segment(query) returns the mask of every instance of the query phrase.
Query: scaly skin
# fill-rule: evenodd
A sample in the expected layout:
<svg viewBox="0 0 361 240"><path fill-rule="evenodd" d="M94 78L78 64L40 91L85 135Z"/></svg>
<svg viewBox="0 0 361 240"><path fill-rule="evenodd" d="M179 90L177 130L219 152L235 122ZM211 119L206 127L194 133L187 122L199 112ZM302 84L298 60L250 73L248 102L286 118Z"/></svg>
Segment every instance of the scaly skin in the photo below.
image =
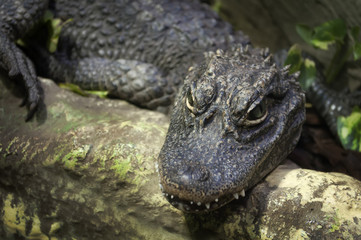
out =
<svg viewBox="0 0 361 240"><path fill-rule="evenodd" d="M27 52L35 63L39 74L61 82L73 82L85 89L108 90L111 95L151 109L172 107L177 91L179 93L174 105L169 130L158 160L160 180L163 191L173 205L185 211L213 210L236 198L259 181L282 161L294 147L300 135L300 129L305 117L304 96L294 76L289 76L286 69L277 69L268 51L252 48L248 43L248 39L240 32L234 32L229 24L222 21L206 6L192 0L174 1L165 0L71 1L49 1L49 7L59 19L73 19L63 27L56 54L50 54L35 41L30 41ZM4 10L18 8L18 4L32 4L36 12L29 20L29 28L35 24L46 8L47 1L19 1L13 2L0 0ZM5 30L8 22L15 23L9 28L15 30L23 24L20 19L10 15L1 19L1 32ZM35 72L27 59L30 74L23 73L23 82L36 84ZM14 45L15 39L22 36L8 32L2 35ZM11 66L18 66L18 62L10 60L10 64L3 64L11 76ZM3 49L7 56L0 58L0 62L7 63L13 54ZM225 49L226 53L219 51L215 54L216 49ZM37 92L28 88L29 95ZM31 105L37 104L37 100L31 100ZM30 75L32 80L25 79ZM26 55L20 54L25 60Z"/></svg>
<svg viewBox="0 0 361 240"><path fill-rule="evenodd" d="M84 0L75 2L61 0L51 5L55 16L64 20L72 19L62 30L57 52L53 57L38 48L33 55L40 74L60 82L70 82L78 84L84 89L95 90L101 89L109 91L110 95L130 102L139 106L151 109L171 106L176 93L183 80L188 68L194 63L202 60L204 51L220 49L226 49L236 43L244 44L248 43L248 39L240 32L234 32L229 24L222 21L206 6L192 0L182 1L155 0L151 1L135 1L131 0L115 1L96 1L91 4ZM44 62L51 62L47 66Z"/></svg>
<svg viewBox="0 0 361 240"><path fill-rule="evenodd" d="M307 96L310 100L319 113L325 120L330 130L334 136L338 136L337 131L337 118L340 116L349 116L352 112L353 106L361 106L361 93L360 91L352 93L348 95L340 94L334 90L327 88L322 82L319 76L307 90Z"/></svg>
<svg viewBox="0 0 361 240"><path fill-rule="evenodd" d="M190 70L175 104L166 140L160 153L158 165L161 183L161 187L169 201L176 207L185 211L193 212L213 210L240 196L244 196L246 190L250 188L276 167L291 152L298 141L305 116L304 104L305 100L304 95L294 76L288 76L287 68L279 70L266 52L255 48L247 50L240 48L232 50L226 54L221 51L207 58L205 63Z"/></svg>

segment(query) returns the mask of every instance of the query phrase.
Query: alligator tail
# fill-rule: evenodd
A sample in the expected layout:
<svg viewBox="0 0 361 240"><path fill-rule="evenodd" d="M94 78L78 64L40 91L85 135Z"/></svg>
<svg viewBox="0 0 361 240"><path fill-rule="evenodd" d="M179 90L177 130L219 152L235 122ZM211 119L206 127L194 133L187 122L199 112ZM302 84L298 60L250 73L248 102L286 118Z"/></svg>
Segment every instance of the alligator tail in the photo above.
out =
<svg viewBox="0 0 361 240"><path fill-rule="evenodd" d="M316 79L313 83L309 88L307 92L307 97L320 114L325 120L329 128L334 135L337 136L337 118L340 116L346 116L350 115L354 106L361 106L361 92L357 92L348 94L342 94L325 86L320 80L321 79Z"/></svg>

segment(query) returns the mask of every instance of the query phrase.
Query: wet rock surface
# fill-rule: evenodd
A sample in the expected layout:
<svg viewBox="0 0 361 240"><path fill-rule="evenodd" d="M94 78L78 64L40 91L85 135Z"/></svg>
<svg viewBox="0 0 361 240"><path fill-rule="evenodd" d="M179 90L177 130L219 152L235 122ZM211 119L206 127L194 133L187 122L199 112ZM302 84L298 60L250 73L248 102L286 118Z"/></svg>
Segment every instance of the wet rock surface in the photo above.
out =
<svg viewBox="0 0 361 240"><path fill-rule="evenodd" d="M361 209L361 183L346 175L335 173L325 173L302 169L289 164L280 166L252 190L247 192L245 197L235 201L216 211L202 215L192 214L184 214L171 206L162 195L158 185L158 179L154 164L164 140L169 118L159 113L137 108L122 101L92 98L85 98L59 88L50 80L41 80L45 92L45 109L31 122L24 122L25 109L18 107L22 99L16 98L1 84L0 102L0 239L7 239L106 239L205 239L305 239L336 239L356 239L360 235Z"/></svg>

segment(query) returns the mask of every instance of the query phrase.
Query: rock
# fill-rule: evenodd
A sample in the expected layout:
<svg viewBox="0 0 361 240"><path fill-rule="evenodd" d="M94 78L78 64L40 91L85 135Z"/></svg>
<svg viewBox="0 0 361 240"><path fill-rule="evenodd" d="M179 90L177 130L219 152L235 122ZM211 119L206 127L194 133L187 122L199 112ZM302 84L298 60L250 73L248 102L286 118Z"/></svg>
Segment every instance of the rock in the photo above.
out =
<svg viewBox="0 0 361 240"><path fill-rule="evenodd" d="M59 88L51 80L41 80L45 95L45 106L32 122L24 122L25 110L19 107L21 100L15 97L0 83L0 239L184 239L321 239L354 239L361 234L361 182L342 174L319 172L297 168L293 165L281 165L261 183L246 193L246 197L231 203L217 211L201 215L185 214L174 208L164 199L158 186L158 180L154 165L165 136L169 118L159 113L137 108L123 101L106 99L86 98Z"/></svg>

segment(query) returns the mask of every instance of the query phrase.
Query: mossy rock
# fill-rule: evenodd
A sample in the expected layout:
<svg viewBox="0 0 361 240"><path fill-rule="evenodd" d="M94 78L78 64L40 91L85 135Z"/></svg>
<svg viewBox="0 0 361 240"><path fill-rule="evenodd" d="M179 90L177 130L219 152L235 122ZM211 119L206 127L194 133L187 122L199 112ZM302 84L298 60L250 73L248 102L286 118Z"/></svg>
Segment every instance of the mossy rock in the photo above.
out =
<svg viewBox="0 0 361 240"><path fill-rule="evenodd" d="M342 174L324 173L296 168L288 165L279 167L261 183L247 193L245 198L233 202L215 212L199 215L185 214L171 206L162 195L158 185L158 178L155 168L156 159L164 140L169 120L164 114L137 108L123 101L90 97L86 98L59 88L51 80L41 80L45 95L45 104L37 116L30 122L24 122L25 110L19 107L21 100L13 95L1 83L0 91L0 239L317 239L321 236L325 239L354 239L361 234L359 226L361 221L361 182Z"/></svg>

